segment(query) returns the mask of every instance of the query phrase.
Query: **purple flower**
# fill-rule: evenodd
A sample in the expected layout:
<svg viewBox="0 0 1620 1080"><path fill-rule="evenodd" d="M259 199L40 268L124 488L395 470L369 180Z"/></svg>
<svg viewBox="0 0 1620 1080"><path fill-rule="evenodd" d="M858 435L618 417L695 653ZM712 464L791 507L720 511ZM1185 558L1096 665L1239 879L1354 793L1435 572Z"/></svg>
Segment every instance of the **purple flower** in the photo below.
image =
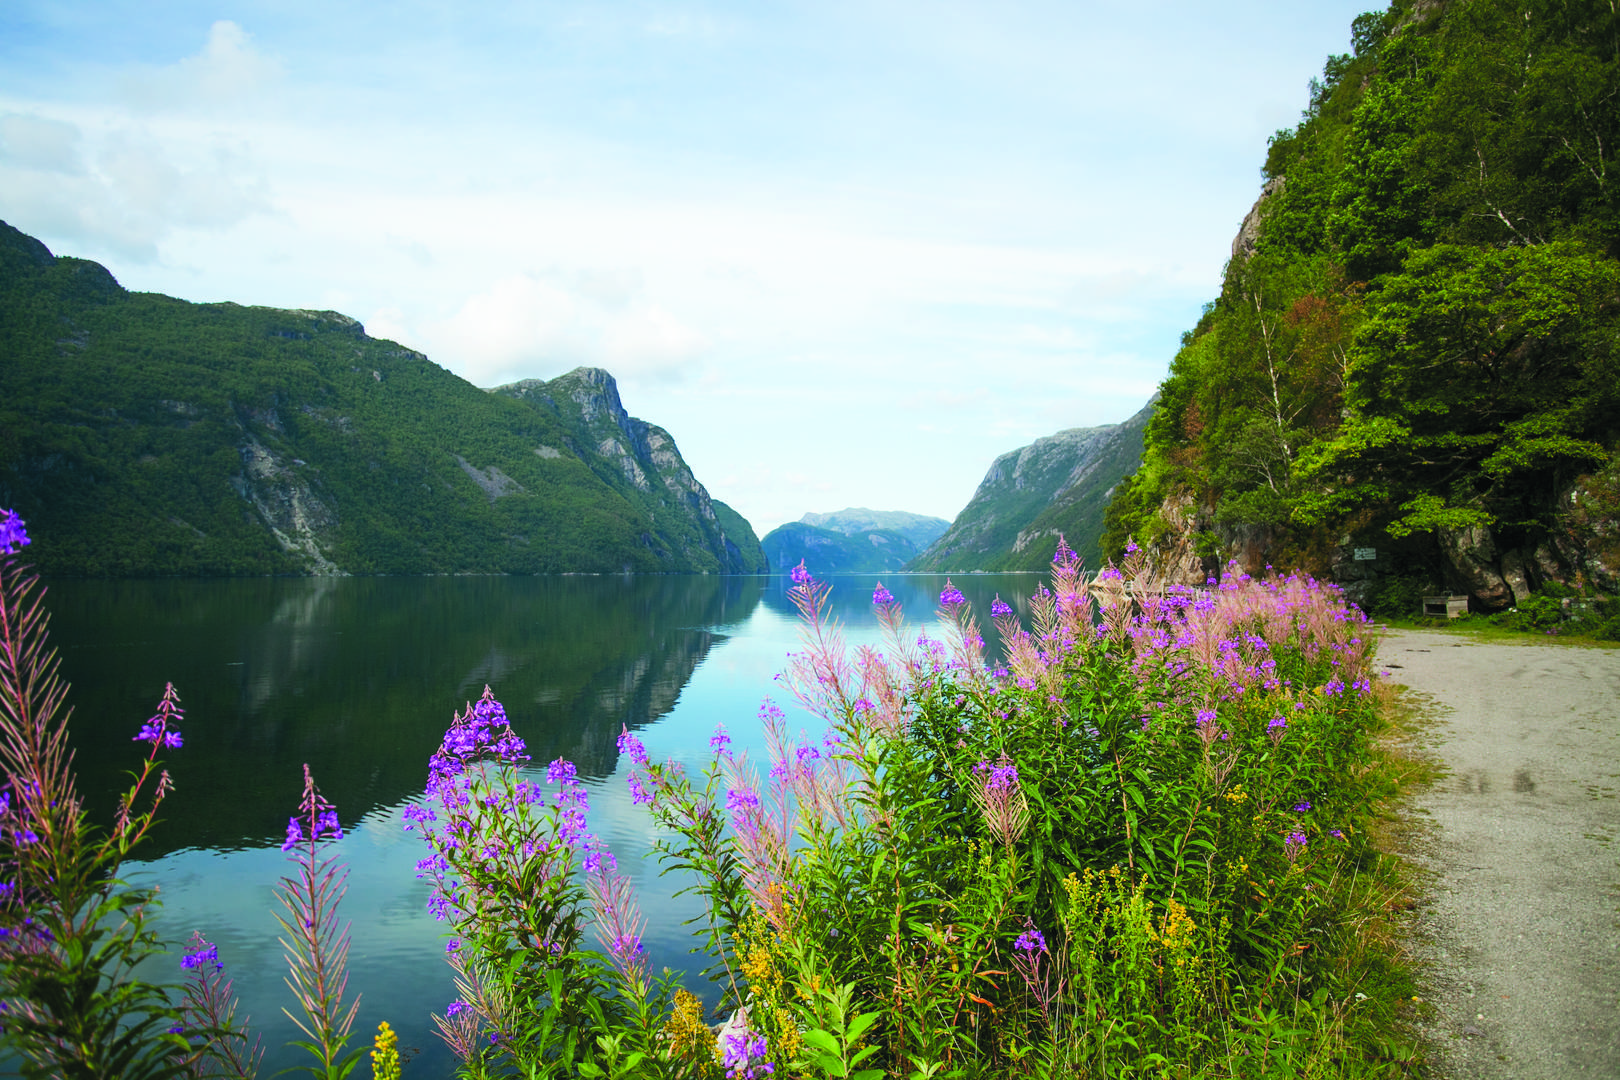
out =
<svg viewBox="0 0 1620 1080"><path fill-rule="evenodd" d="M472 1007L468 1003L460 1000L455 1000L448 1004L445 1011L445 1015L446 1019L452 1019Z"/></svg>
<svg viewBox="0 0 1620 1080"><path fill-rule="evenodd" d="M1001 599L998 594L994 599L991 606L991 613L993 617L999 617L1010 616L1014 614L1013 608Z"/></svg>
<svg viewBox="0 0 1620 1080"><path fill-rule="evenodd" d="M1304 813L1312 810L1312 803L1307 800L1299 803L1292 807L1293 812L1298 813Z"/></svg>
<svg viewBox="0 0 1620 1080"><path fill-rule="evenodd" d="M574 764L561 757L548 764L547 775L547 781L553 783L561 783L565 785L574 781L577 774L577 770Z"/></svg>
<svg viewBox="0 0 1620 1080"><path fill-rule="evenodd" d="M622 725L622 731L617 742L619 752L627 754L635 765L644 767L648 765L649 759L644 746L637 737L629 732L626 725Z"/></svg>
<svg viewBox="0 0 1620 1080"><path fill-rule="evenodd" d="M946 585L940 596L941 605L951 607L964 604L966 599L962 592L947 579Z"/></svg>
<svg viewBox="0 0 1620 1080"><path fill-rule="evenodd" d="M722 1066L726 1068L727 1080L755 1080L774 1073L774 1064L764 1059L768 1050L765 1036L746 1032L725 1035Z"/></svg>
<svg viewBox="0 0 1620 1080"><path fill-rule="evenodd" d="M723 725L717 725L715 733L709 741L710 750L716 754L724 754L729 752L731 740Z"/></svg>
<svg viewBox="0 0 1620 1080"><path fill-rule="evenodd" d="M791 572L791 578L795 585L802 587L807 586L812 583L813 579L811 574L807 569L802 558L799 563Z"/></svg>
<svg viewBox="0 0 1620 1080"><path fill-rule="evenodd" d="M0 518L0 556L13 555L32 542L25 532L24 523L13 510L7 509Z"/></svg>
<svg viewBox="0 0 1620 1080"><path fill-rule="evenodd" d="M179 698L171 682L166 686L156 714L144 722L137 734L131 741L147 741L155 747L160 744L169 749L179 749L183 744L181 733L174 727L184 718L184 711L179 704Z"/></svg>
<svg viewBox="0 0 1620 1080"><path fill-rule="evenodd" d="M182 969L187 970L194 970L209 964L214 964L216 970L222 970L223 966L219 961L217 947L213 944L203 941L199 941L197 947L186 952L182 959Z"/></svg>
<svg viewBox="0 0 1620 1080"><path fill-rule="evenodd" d="M746 788L732 788L727 791L727 808L729 812L735 814L746 808L757 808L760 804L759 795L755 792Z"/></svg>
<svg viewBox="0 0 1620 1080"><path fill-rule="evenodd" d="M425 826L437 820L437 815L427 806L413 804L405 809L403 816L405 820L404 831L413 831L418 824Z"/></svg>
<svg viewBox="0 0 1620 1080"><path fill-rule="evenodd" d="M1202 728L1216 721L1217 715L1214 710L1201 709L1197 711L1195 719L1195 727Z"/></svg>
<svg viewBox="0 0 1620 1080"><path fill-rule="evenodd" d="M318 816L315 831L315 839L320 839L322 835L330 832L335 839L341 839L343 834L339 820L335 810L328 809L321 812Z"/></svg>
<svg viewBox="0 0 1620 1080"><path fill-rule="evenodd" d="M632 772L627 778L627 785L631 794L633 805L651 805L654 801L653 796L645 787L640 774Z"/></svg>
<svg viewBox="0 0 1620 1080"><path fill-rule="evenodd" d="M1301 832L1295 831L1289 833L1285 839L1285 855L1290 862L1294 861L1307 845L1307 837Z"/></svg>
<svg viewBox="0 0 1620 1080"><path fill-rule="evenodd" d="M1329 835L1337 839L1345 839L1342 830L1336 829L1329 830Z"/></svg>
<svg viewBox="0 0 1620 1080"><path fill-rule="evenodd" d="M876 606L885 607L895 604L895 599L891 592L885 588L880 581L874 590L872 597L872 603Z"/></svg>
<svg viewBox="0 0 1620 1080"><path fill-rule="evenodd" d="M289 819L285 840L282 846L284 852L290 851L304 839L300 821L298 817L294 816Z"/></svg>
<svg viewBox="0 0 1620 1080"><path fill-rule="evenodd" d="M1042 934L1039 930L1033 928L1020 935L1013 945L1016 950L1027 952L1048 952L1047 945Z"/></svg>
<svg viewBox="0 0 1620 1080"><path fill-rule="evenodd" d="M857 699L853 704L854 710L858 712L870 712L876 709L875 704L865 697Z"/></svg>

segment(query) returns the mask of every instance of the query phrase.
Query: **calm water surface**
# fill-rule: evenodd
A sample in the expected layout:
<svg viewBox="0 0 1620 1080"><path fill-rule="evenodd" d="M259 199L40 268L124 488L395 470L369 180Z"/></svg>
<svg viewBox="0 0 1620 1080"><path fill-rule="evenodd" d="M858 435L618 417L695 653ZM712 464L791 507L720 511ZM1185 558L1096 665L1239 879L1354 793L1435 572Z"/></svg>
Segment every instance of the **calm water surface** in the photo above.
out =
<svg viewBox="0 0 1620 1080"><path fill-rule="evenodd" d="M292 1005L272 910L274 885L292 866L278 846L300 798L304 762L342 818L347 836L332 848L351 871L341 916L351 921L350 988L361 993L356 1046L386 1018L417 1055L410 1076L448 1076L454 1067L428 1019L455 996L442 930L426 909L428 889L413 870L426 845L402 829L404 808L421 798L428 763L455 711L490 685L538 766L560 756L574 761L591 794L590 823L638 886L652 965L696 973L686 920L700 909L648 855L653 836L644 808L631 805L615 743L622 723L640 735L654 758L673 757L700 771L715 724L724 723L753 761L767 760L756 716L762 698L773 695L797 726L819 735L823 724L791 708L772 680L800 639L784 578L696 577L500 577L159 582L58 582L49 587L52 635L73 688L72 735L80 781L96 821L105 823L143 748L131 739L171 680L183 697L185 747L167 757L177 787L132 876L159 884L163 905L155 926L176 952L164 961L178 978L179 947L195 928L216 944L254 1028L266 1036L265 1076L299 1059L282 1045L297 1033L281 1010ZM868 600L877 575L833 577L835 606L852 643L878 639ZM985 620L994 594L1020 608L1040 579L1031 575L969 575L955 580ZM919 575L883 579L914 619L931 620L944 577Z"/></svg>

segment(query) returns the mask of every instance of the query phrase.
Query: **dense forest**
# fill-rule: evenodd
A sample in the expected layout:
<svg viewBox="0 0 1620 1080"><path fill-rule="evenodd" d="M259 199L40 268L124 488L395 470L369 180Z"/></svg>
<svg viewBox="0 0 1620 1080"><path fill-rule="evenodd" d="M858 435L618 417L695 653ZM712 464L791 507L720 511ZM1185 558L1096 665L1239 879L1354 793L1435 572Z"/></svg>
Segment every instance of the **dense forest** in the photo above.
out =
<svg viewBox="0 0 1620 1080"><path fill-rule="evenodd" d="M1614 465L1620 425L1620 13L1609 0L1396 0L1388 10L1355 19L1350 52L1330 57L1298 125L1273 136L1263 168L1263 193L1236 240L1220 295L1183 339L1146 434L1143 464L1109 504L1105 548L1116 556L1130 537L1181 559L1184 575L1200 579L1234 557L1250 568L1290 564L1336 573L1362 602L1401 608L1423 590L1468 591L1480 609L1500 608L1547 589L1620 587L1620 478Z"/></svg>
<svg viewBox="0 0 1620 1080"><path fill-rule="evenodd" d="M710 497L683 462L668 432L626 414L611 375L593 368L486 392L410 349L368 336L359 322L337 313L207 304L126 291L97 263L53 255L39 242L0 222L0 505L17 509L38 542L30 554L46 574L82 576L603 572L758 572L766 565L756 537L744 519Z"/></svg>

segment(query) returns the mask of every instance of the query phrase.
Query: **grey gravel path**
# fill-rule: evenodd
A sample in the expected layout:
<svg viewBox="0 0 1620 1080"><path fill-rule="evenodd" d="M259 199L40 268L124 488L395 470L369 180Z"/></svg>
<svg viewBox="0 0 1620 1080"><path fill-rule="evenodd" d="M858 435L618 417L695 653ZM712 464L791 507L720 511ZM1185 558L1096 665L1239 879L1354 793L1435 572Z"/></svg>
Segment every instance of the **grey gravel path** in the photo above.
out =
<svg viewBox="0 0 1620 1080"><path fill-rule="evenodd" d="M1439 707L1431 750L1447 771L1414 806L1433 826L1420 830L1418 862L1434 873L1431 893L1416 913L1417 948L1432 965L1427 997L1437 1011L1429 1031L1440 1051L1439 1076L1556 1080L1568 1077L1620 1077L1620 650L1467 642L1437 632L1390 631L1383 638L1378 659L1396 681L1434 699Z"/></svg>

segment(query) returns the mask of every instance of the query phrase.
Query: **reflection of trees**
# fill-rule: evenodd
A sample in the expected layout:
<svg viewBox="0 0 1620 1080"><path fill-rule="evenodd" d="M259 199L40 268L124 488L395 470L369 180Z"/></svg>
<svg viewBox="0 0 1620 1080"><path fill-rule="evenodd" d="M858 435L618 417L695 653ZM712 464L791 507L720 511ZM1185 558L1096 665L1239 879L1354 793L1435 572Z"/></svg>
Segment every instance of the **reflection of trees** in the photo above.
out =
<svg viewBox="0 0 1620 1080"><path fill-rule="evenodd" d="M760 599L762 579L686 576L544 577L68 582L52 588L53 632L77 707L71 726L83 788L104 819L132 757L128 740L170 679L184 697L186 746L168 759L178 786L156 840L164 849L254 843L279 833L298 796L299 763L307 761L346 820L420 792L428 760L456 709L490 683L538 762L569 756L585 775L604 775L615 767L618 726L641 727L669 711L725 626L745 620Z"/></svg>

